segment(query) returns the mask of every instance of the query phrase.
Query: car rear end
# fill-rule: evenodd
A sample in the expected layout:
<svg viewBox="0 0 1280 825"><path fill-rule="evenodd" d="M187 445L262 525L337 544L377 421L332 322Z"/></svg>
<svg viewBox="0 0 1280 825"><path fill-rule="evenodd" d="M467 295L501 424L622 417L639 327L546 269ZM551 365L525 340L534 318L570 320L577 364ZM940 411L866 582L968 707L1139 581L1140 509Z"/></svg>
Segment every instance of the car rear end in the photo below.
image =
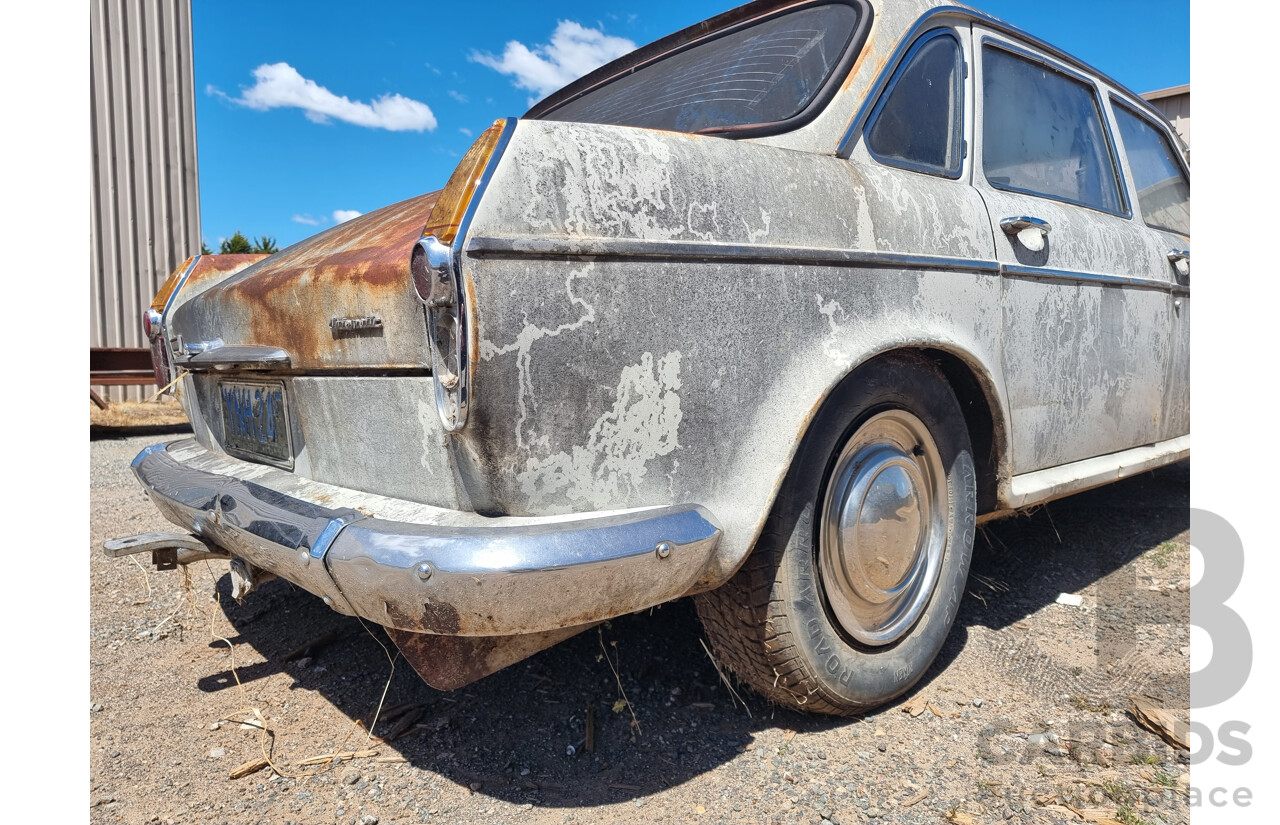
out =
<svg viewBox="0 0 1280 825"><path fill-rule="evenodd" d="M667 505L545 516L505 516L486 500L487 475L453 434L464 427L472 399L477 336L473 290L460 261L468 220L516 122L504 119L485 133L463 160L444 191L407 200L347 222L269 257L241 261L213 255L188 261L166 284L146 318L160 385L174 385L192 423L194 438L146 448L133 463L133 470L163 514L190 535L132 537L109 544L114 555L150 550L157 561L173 563L216 555L231 558L240 594L268 576L281 576L320 597L336 610L386 625L424 678L440 687L456 687L602 620L679 597L701 580L722 532L708 512L697 505Z"/></svg>

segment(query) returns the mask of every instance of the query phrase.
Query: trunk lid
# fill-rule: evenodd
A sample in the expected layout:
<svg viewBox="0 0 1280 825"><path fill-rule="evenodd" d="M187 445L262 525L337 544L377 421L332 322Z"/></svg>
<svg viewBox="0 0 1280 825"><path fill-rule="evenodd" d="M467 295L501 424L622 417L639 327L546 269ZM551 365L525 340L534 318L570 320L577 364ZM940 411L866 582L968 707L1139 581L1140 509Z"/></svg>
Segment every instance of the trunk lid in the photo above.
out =
<svg viewBox="0 0 1280 825"><path fill-rule="evenodd" d="M429 369L431 361L424 310L414 291L409 269L410 256L439 192L412 198L343 223L276 253L190 298L175 310L169 324L169 339L180 337L183 348L224 348L279 349L287 353L291 370L307 371L342 369Z"/></svg>

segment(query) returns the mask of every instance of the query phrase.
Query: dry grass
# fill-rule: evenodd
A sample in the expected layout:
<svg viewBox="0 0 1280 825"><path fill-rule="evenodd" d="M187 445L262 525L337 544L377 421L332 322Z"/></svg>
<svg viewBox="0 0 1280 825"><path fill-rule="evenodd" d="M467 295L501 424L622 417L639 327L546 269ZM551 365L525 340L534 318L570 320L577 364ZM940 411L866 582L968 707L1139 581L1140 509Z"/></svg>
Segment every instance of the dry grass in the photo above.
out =
<svg viewBox="0 0 1280 825"><path fill-rule="evenodd" d="M106 410L100 410L90 402L90 425L110 428L133 427L170 426L186 424L188 420L180 404L170 397L153 402L111 402Z"/></svg>

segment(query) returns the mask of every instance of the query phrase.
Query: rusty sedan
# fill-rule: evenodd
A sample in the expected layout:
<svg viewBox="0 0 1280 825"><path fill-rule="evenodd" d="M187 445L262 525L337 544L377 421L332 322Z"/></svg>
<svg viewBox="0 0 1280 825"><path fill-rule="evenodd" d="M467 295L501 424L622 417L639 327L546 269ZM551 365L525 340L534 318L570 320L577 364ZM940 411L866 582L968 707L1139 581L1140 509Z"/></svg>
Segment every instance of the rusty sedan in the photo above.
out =
<svg viewBox="0 0 1280 825"><path fill-rule="evenodd" d="M692 595L718 661L778 704L824 713L853 714L898 697L921 677L947 637L965 586L977 523L1189 456L1189 166L1169 124L1135 93L1043 41L970 8L905 0L759 0L650 44L566 86L519 118L499 120L476 141L443 190L381 209L264 258L195 257L171 276L145 317L160 384L175 383L195 435L142 451L132 468L158 508L185 531L110 541L109 554L149 551L162 567L214 556L230 559L238 598L269 576L285 577L339 611L382 624L428 684L455 689L609 618Z"/></svg>

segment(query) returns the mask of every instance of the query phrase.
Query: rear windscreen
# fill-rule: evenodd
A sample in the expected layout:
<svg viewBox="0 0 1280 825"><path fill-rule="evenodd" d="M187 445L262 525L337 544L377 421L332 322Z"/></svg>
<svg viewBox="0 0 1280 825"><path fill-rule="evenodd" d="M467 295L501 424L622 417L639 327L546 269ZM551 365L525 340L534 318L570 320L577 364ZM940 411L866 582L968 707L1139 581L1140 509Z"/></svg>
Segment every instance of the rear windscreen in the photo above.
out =
<svg viewBox="0 0 1280 825"><path fill-rule="evenodd" d="M626 74L610 80L542 115L541 119L631 126L686 132L717 131L784 122L802 113L818 97L849 48L862 18L861 7L842 3L805 7L738 28L665 55Z"/></svg>

